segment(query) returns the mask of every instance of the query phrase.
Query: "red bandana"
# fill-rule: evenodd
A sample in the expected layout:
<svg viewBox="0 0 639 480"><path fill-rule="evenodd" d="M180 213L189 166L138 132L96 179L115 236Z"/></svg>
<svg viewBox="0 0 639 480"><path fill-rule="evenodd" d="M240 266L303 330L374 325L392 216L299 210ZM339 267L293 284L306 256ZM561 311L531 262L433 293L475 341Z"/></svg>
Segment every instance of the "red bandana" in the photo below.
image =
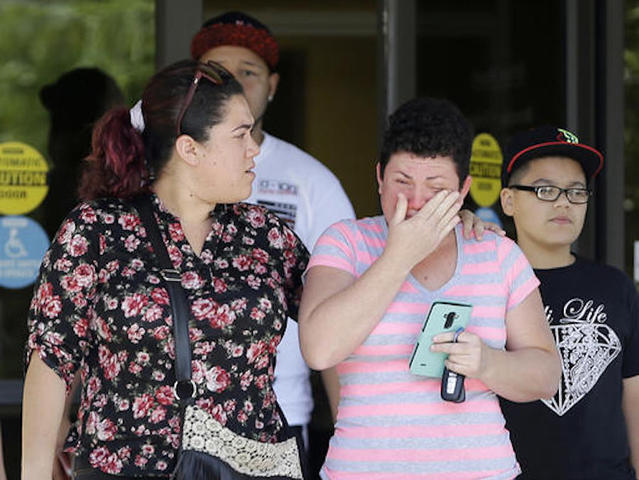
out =
<svg viewBox="0 0 639 480"><path fill-rule="evenodd" d="M191 57L198 60L206 51L218 46L229 45L245 47L251 50L261 57L267 64L271 70L274 70L279 60L279 52L277 43L272 35L267 31L262 29L258 29L250 25L238 22L233 24L218 23L202 28L194 37L191 43Z"/></svg>

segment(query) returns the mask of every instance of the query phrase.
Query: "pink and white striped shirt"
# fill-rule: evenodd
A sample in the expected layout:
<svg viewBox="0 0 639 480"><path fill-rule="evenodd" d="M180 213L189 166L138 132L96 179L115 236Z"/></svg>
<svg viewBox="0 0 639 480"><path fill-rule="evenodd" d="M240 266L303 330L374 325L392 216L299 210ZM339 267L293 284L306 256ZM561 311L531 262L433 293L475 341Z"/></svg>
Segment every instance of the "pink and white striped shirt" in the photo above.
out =
<svg viewBox="0 0 639 480"><path fill-rule="evenodd" d="M467 330L477 334L491 347L503 349L506 341L505 317L507 312L527 297L539 284L521 250L510 240L487 232L481 242L464 240L459 226L455 231L457 243L457 265L452 278L439 289L430 292L410 274L382 319L362 345L337 367L341 385L338 419L321 474L323 479L335 480L512 479L520 472L496 395L478 380L465 379L466 401L459 404L443 401L440 396L440 380L411 375L407 363L424 319L433 301L450 301L473 304L473 311ZM384 216L343 221L330 227L317 242L308 268L321 265L337 268L358 277L380 256L385 246L388 232Z"/></svg>

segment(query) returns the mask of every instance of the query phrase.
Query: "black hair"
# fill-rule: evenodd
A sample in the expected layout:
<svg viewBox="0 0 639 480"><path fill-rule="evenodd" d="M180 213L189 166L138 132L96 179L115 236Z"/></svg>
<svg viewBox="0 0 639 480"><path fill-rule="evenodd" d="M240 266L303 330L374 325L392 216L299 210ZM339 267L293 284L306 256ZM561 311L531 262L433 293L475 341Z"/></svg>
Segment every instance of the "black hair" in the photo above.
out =
<svg viewBox="0 0 639 480"><path fill-rule="evenodd" d="M387 164L393 154L401 152L408 152L422 157L451 156L455 164L461 185L468 174L472 146L473 132L472 126L457 107L449 100L424 97L411 100L403 104L389 117L387 129L384 133L379 162L382 178Z"/></svg>
<svg viewBox="0 0 639 480"><path fill-rule="evenodd" d="M198 71L208 73L200 78L190 104L184 113L179 130L200 143L207 141L211 128L222 121L230 98L243 93L242 87L227 70L216 64L203 64L193 60L185 60L170 65L153 76L147 85L142 96L142 113L145 127L141 134L131 123L129 109L121 108L111 110L104 115L93 131L92 152L88 157L79 189L80 199L87 200L103 197L130 198L147 190L153 175L158 176L171 157L178 134L178 118ZM212 78L219 81L213 82L206 77Z"/></svg>
<svg viewBox="0 0 639 480"><path fill-rule="evenodd" d="M522 177L527 173L530 167L532 161L542 157L537 157L535 158L527 159L526 161L516 162L515 163L508 177L508 181L506 185L502 185L505 187L516 184L520 182Z"/></svg>
<svg viewBox="0 0 639 480"><path fill-rule="evenodd" d="M268 27L255 18L243 12L237 11L230 11L211 18L202 24L202 29L216 24L242 24L251 26L259 30L264 30L272 35L272 34Z"/></svg>
<svg viewBox="0 0 639 480"><path fill-rule="evenodd" d="M242 87L228 71L219 65L212 63L204 64L191 60L183 60L159 72L151 78L142 96L142 109L145 127L142 135L147 163L155 174L159 173L169 159L177 137L177 125L178 117L198 69L204 67L215 71L222 79L222 84L216 84L203 77L200 80L190 104L185 112L181 122L180 131L199 142L206 142L210 128L222 121L228 101L232 96L244 93Z"/></svg>

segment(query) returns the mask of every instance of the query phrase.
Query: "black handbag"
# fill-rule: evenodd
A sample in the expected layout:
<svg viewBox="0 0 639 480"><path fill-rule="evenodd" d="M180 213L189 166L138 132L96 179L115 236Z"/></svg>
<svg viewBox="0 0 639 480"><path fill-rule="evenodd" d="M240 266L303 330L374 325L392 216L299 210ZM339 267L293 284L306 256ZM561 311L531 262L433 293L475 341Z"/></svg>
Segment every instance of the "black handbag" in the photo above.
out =
<svg viewBox="0 0 639 480"><path fill-rule="evenodd" d="M181 285L181 276L173 267L154 216L151 197L147 195L134 199L133 204L138 212L161 268L161 275L165 282L170 297L175 343L175 364L176 380L174 392L179 401L182 412L182 440L176 467L171 478L178 480L243 480L258 479L281 480L303 480L306 466L300 454L303 450L301 437L292 436L284 441L276 443L264 443L238 435L221 424L207 412L194 404L195 385L191 378L191 354L188 329L189 309L185 293ZM284 415L279 409L286 430L288 428Z"/></svg>

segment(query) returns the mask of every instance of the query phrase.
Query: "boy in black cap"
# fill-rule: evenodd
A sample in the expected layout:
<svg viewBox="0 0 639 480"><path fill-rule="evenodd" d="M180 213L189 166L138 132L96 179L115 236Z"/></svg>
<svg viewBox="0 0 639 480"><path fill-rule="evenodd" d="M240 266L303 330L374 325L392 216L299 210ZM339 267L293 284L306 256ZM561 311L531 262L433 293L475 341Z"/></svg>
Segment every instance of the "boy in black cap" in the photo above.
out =
<svg viewBox="0 0 639 480"><path fill-rule="evenodd" d="M591 192L590 183L603 167L603 154L582 143L569 131L553 127L543 127L516 134L507 146L502 177L501 205L505 214L513 217L517 234L517 242L527 257L541 283L540 288L547 317L562 359L562 376L560 388L553 398L529 403L514 403L502 399L502 408L516 453L523 472L519 479L606 480L636 480L634 466L639 468L639 301L634 284L625 274L612 267L596 264L571 252L571 246L581 233Z"/></svg>

